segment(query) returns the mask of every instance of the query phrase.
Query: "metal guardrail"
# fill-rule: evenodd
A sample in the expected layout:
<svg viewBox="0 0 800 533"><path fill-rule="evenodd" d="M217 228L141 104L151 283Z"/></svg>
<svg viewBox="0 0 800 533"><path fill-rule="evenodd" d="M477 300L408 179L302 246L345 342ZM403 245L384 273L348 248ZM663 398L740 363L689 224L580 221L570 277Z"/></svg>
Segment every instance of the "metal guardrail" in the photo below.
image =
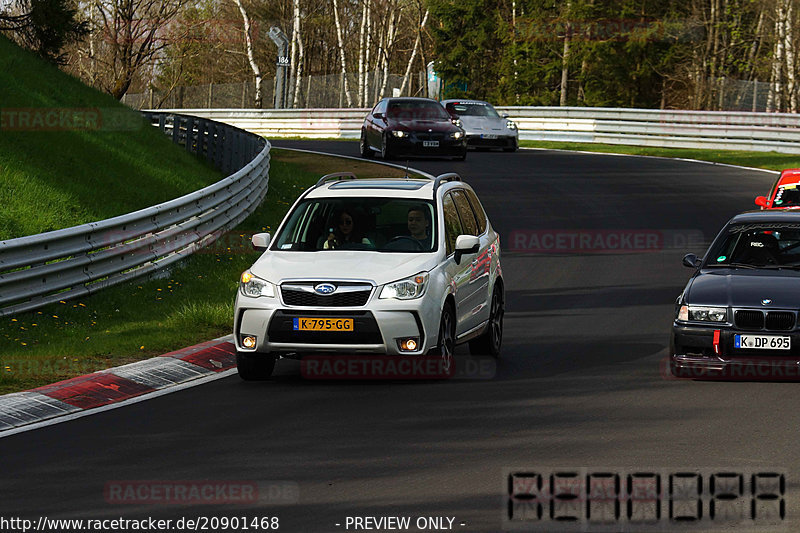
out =
<svg viewBox="0 0 800 533"><path fill-rule="evenodd" d="M800 153L800 115L779 113L679 111L636 109L549 107L497 107L499 112L506 113L519 125L520 139L529 140L583 142L663 147L696 148ZM359 137L361 124L369 109L304 109L290 110L193 109L180 111L227 123L270 138L284 137L333 138L355 139Z"/></svg>
<svg viewBox="0 0 800 533"><path fill-rule="evenodd" d="M157 271L214 242L223 232L239 224L260 204L267 192L270 155L270 144L262 138L218 122L170 113L144 112L148 119L190 152L204 156L223 172L231 174L226 178L200 190L158 205L101 221L35 235L0 241L0 317L36 309L50 303L89 295L110 286Z"/></svg>

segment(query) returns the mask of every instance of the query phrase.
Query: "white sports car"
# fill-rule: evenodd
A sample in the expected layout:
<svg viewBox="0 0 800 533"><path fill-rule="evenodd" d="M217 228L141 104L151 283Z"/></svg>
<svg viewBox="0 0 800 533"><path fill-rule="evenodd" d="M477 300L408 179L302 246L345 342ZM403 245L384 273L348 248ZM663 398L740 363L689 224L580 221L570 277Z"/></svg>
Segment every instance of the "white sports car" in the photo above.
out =
<svg viewBox="0 0 800 533"><path fill-rule="evenodd" d="M466 131L468 146L478 148L501 148L505 151L514 152L518 146L518 130L516 124L505 115L500 115L489 102L474 100L452 99L441 102L450 115L452 119Z"/></svg>

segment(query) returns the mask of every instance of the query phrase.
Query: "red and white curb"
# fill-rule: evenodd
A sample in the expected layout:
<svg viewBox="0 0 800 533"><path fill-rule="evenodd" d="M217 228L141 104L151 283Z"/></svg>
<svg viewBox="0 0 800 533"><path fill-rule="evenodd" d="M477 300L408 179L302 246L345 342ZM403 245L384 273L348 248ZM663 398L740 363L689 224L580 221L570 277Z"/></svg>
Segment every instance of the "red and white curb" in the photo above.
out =
<svg viewBox="0 0 800 533"><path fill-rule="evenodd" d="M39 427L64 421L158 396L224 377L233 373L236 367L235 348L230 335L149 359L81 376L22 392L0 396L0 438Z"/></svg>

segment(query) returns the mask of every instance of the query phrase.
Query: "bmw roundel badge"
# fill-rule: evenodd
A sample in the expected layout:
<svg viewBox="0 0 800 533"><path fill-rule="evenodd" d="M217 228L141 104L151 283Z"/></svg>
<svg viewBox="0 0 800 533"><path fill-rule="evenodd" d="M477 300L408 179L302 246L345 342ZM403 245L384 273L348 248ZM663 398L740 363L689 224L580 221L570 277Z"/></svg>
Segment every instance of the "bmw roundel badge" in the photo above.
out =
<svg viewBox="0 0 800 533"><path fill-rule="evenodd" d="M337 287L330 283L321 283L314 286L314 291L321 295L328 295L332 294L336 291Z"/></svg>
<svg viewBox="0 0 800 533"><path fill-rule="evenodd" d="M772 303L772 299L762 299L761 301L762 305L769 305Z"/></svg>

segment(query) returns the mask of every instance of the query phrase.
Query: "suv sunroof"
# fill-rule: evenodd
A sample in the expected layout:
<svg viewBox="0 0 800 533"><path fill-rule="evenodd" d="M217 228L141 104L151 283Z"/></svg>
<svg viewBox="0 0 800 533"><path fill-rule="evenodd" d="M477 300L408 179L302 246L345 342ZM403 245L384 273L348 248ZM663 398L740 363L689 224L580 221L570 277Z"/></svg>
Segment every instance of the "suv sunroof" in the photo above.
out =
<svg viewBox="0 0 800 533"><path fill-rule="evenodd" d="M427 180L371 180L367 182L360 180L350 180L337 182L330 186L330 189L389 189L412 190L417 190L430 182Z"/></svg>

